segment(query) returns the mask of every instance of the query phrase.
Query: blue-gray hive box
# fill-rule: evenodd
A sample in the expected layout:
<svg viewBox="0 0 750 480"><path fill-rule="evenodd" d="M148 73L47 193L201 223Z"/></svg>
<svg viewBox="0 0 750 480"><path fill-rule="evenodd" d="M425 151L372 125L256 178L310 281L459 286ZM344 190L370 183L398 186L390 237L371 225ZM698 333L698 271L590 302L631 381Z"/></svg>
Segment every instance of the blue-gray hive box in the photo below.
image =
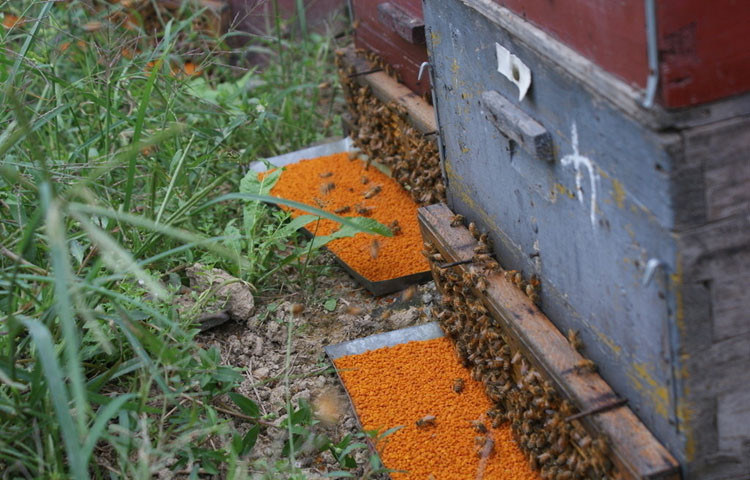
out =
<svg viewBox="0 0 750 480"><path fill-rule="evenodd" d="M684 478L734 479L750 477L750 296L745 291L750 285L750 96L742 95L678 112L643 106L644 92L625 84L521 18L487 0L436 0L423 3L434 99L442 142L442 158L451 208L489 231L502 264L542 278L542 309L562 331L579 330L585 345L585 354L598 363L602 375L619 394L628 398L633 411L680 461Z"/></svg>

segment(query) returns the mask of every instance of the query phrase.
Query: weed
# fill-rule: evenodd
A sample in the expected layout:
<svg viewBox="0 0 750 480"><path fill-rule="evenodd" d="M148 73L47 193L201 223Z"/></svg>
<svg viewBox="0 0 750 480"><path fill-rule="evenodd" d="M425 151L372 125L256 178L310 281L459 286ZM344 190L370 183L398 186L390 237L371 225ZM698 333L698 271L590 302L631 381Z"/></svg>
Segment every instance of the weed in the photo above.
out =
<svg viewBox="0 0 750 480"><path fill-rule="evenodd" d="M192 319L179 316L169 300L184 280L174 272L194 262L218 263L262 289L284 265L296 264L304 272L303 253L319 248L327 239L299 242L295 232L300 222L288 222L285 213L258 205L270 199L248 179L238 181L242 164L312 143L327 135L333 109L320 107L322 98L317 85L334 79L329 39L311 34L299 44L277 37L274 43L284 62L270 62L266 70L244 69L241 75L221 62L224 39L211 39L193 27L202 11L189 2L170 14L155 7L158 2L138 2L154 8L149 24L121 2L56 2L21 0L0 3L6 25L0 31L0 79L5 87L0 94L0 354L0 428L6 441L0 448L0 470L11 476L82 479L100 477L150 478L164 471L187 476L223 474L240 479L247 474L247 458L261 429L271 428L251 400L233 393L243 376L237 369L223 365L217 349L198 346ZM360 230L387 233L378 223L344 219L340 236ZM303 413L288 421L292 459L296 436L313 426ZM225 417L240 415L253 426L241 435ZM238 409L227 409L216 402L227 393ZM274 52L256 39L249 47ZM195 51L210 51L202 60L192 56ZM289 475L298 475L292 462L287 462ZM195 78L188 61L203 74ZM347 458L339 441L336 454ZM306 207L315 216L331 215Z"/></svg>

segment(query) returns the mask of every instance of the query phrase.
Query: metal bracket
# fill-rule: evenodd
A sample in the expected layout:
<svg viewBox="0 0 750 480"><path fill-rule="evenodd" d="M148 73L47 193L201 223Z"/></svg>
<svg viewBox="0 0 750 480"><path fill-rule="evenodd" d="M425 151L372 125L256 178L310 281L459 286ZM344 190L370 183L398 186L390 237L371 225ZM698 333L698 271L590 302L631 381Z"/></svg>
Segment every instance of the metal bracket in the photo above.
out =
<svg viewBox="0 0 750 480"><path fill-rule="evenodd" d="M658 49L657 40L656 11L655 0L645 0L646 27L647 39L647 50L649 70L649 74L647 80L645 97L643 101L643 106L650 109L653 105L658 85L659 70Z"/></svg>
<svg viewBox="0 0 750 480"><path fill-rule="evenodd" d="M426 61L421 64L420 65L417 78L417 82L419 82L420 81L422 76L425 69L431 67L429 63L429 62Z"/></svg>

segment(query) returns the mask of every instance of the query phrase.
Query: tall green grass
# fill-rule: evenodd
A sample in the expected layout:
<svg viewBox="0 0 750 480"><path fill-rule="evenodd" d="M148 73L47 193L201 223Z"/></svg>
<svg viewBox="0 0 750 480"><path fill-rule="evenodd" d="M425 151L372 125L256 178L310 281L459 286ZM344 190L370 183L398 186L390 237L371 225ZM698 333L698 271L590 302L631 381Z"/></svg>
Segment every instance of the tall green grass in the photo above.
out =
<svg viewBox="0 0 750 480"><path fill-rule="evenodd" d="M176 15L160 17L161 28L156 37L108 23L108 16L120 6L99 2L49 2L20 0L0 2L0 11L22 16L24 24L0 31L0 82L3 86L0 113L0 471L19 478L150 478L163 469L195 477L199 474L246 475L243 460L251 449L263 421L241 436L211 403L215 397L231 391L243 377L236 369L221 365L218 350L197 347L195 326L175 313L169 298L180 286L180 278L165 274L197 261L219 264L261 290L283 265L296 263L307 247L296 238L298 223L288 224L284 213L258 206L269 185L258 185L251 174L241 185L244 166L254 160L320 141L334 121L330 105L323 105L320 84L334 82L330 39L312 34L302 43L279 37L269 40L251 39L247 48L268 55L266 67L227 66L223 42L204 38L192 25L201 11L187 1ZM201 77L173 76L172 69L190 58L195 45L207 45L216 52L203 57ZM368 221L339 219L346 225L341 235L363 230L388 234L381 225ZM234 394L235 405L251 420L259 415L249 400ZM92 32L83 27L95 19L104 26ZM232 52L241 60L244 50ZM326 215L309 207L312 215Z"/></svg>

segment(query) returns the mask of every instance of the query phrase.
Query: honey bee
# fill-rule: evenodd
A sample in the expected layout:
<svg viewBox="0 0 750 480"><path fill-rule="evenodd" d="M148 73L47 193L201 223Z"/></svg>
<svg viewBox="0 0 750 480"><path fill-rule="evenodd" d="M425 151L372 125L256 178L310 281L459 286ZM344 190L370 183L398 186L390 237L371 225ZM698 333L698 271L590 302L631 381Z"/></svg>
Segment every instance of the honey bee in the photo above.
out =
<svg viewBox="0 0 750 480"><path fill-rule="evenodd" d="M371 258L375 259L378 257L380 250L380 243L377 239L373 239L370 244L369 249Z"/></svg>
<svg viewBox="0 0 750 480"><path fill-rule="evenodd" d="M367 185L369 182L369 178L366 176L362 176L361 178L361 182L363 185Z"/></svg>
<svg viewBox="0 0 750 480"><path fill-rule="evenodd" d="M484 253L477 253L479 254L475 254L472 258L474 262L484 264L484 263L489 262L493 260L491 255Z"/></svg>
<svg viewBox="0 0 750 480"><path fill-rule="evenodd" d="M415 422L417 427L419 428L423 428L429 426L434 426L436 422L436 416L432 415L426 415Z"/></svg>
<svg viewBox="0 0 750 480"><path fill-rule="evenodd" d="M454 228L458 227L463 225L465 219L464 215L456 214L451 217L451 219L450 226Z"/></svg>
<svg viewBox="0 0 750 480"><path fill-rule="evenodd" d="M334 182L329 182L325 183L320 186L320 190L321 194L327 194L334 189L335 189L336 186Z"/></svg>
<svg viewBox="0 0 750 480"><path fill-rule="evenodd" d="M344 311L347 314L355 316L359 315L364 311L363 308L358 307L353 305L348 305Z"/></svg>
<svg viewBox="0 0 750 480"><path fill-rule="evenodd" d="M580 351L583 347L583 343L580 337L579 332L572 329L569 329L567 333L567 338L570 344L575 350Z"/></svg>
<svg viewBox="0 0 750 480"><path fill-rule="evenodd" d="M483 277L480 277L477 279L476 286L479 291L484 292L487 290L488 285L487 280Z"/></svg>
<svg viewBox="0 0 750 480"><path fill-rule="evenodd" d="M414 284L403 291L401 297L402 302L406 302L412 299L415 295L417 291L417 288Z"/></svg>
<svg viewBox="0 0 750 480"><path fill-rule="evenodd" d="M478 254L483 253L489 253L490 251L489 246L481 243L474 247L473 251Z"/></svg>
<svg viewBox="0 0 750 480"><path fill-rule="evenodd" d="M363 195L365 199L370 199L377 195L377 194L381 192L382 188L380 185L377 185L367 191Z"/></svg>
<svg viewBox="0 0 750 480"><path fill-rule="evenodd" d="M354 206L356 213L361 214L359 215L369 216L372 212L374 209L374 207L369 207L358 203L354 205Z"/></svg>
<svg viewBox="0 0 750 480"><path fill-rule="evenodd" d="M334 210L334 213L339 214L348 213L351 209L351 207L349 206L343 206Z"/></svg>
<svg viewBox="0 0 750 480"><path fill-rule="evenodd" d="M401 228L398 222L398 220L393 220L388 226L394 235L397 235L401 233Z"/></svg>
<svg viewBox="0 0 750 480"><path fill-rule="evenodd" d="M327 178L332 176L333 174L333 173L329 171L330 172L323 172L319 174L319 177L322 178Z"/></svg>
<svg viewBox="0 0 750 480"><path fill-rule="evenodd" d="M392 314L392 310L384 310L380 315L380 319L382 320L386 320L390 318Z"/></svg>
<svg viewBox="0 0 750 480"><path fill-rule="evenodd" d="M544 465L545 464L551 460L551 455L549 452L545 452L537 456L537 460L540 465Z"/></svg>
<svg viewBox="0 0 750 480"><path fill-rule="evenodd" d="M475 223L474 222L470 222L468 227L469 231L473 237L477 238L481 235Z"/></svg>
<svg viewBox="0 0 750 480"><path fill-rule="evenodd" d="M514 356L512 357L511 364L515 365L516 364L520 361L521 361L522 357L520 352L516 352Z"/></svg>
<svg viewBox="0 0 750 480"><path fill-rule="evenodd" d="M471 422L471 424L472 428L477 432L482 434L486 434L488 430L487 429L484 423L480 420L475 420Z"/></svg>
<svg viewBox="0 0 750 480"><path fill-rule="evenodd" d="M494 449L494 440L489 436L484 436L485 440L477 451L477 455L481 458L485 458L489 457L492 453Z"/></svg>
<svg viewBox="0 0 750 480"><path fill-rule="evenodd" d="M592 360L588 359L584 359L574 367L574 371L580 374L585 373L593 373L597 372L598 368L596 364Z"/></svg>
<svg viewBox="0 0 750 480"><path fill-rule="evenodd" d="M459 393L463 392L465 386L464 381L462 378L456 378L453 383L453 387L452 388L455 393Z"/></svg>

